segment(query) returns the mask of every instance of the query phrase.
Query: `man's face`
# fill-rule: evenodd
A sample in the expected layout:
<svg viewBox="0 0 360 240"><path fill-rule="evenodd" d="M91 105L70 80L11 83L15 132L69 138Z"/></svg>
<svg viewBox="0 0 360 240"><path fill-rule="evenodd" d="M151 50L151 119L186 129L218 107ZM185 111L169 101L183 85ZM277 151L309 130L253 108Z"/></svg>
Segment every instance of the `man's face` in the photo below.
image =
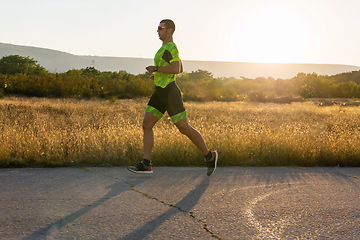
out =
<svg viewBox="0 0 360 240"><path fill-rule="evenodd" d="M171 32L171 29L167 28L166 29L165 23L160 23L157 31L158 33L158 37L159 35L160 40L164 40L169 33L170 30Z"/></svg>

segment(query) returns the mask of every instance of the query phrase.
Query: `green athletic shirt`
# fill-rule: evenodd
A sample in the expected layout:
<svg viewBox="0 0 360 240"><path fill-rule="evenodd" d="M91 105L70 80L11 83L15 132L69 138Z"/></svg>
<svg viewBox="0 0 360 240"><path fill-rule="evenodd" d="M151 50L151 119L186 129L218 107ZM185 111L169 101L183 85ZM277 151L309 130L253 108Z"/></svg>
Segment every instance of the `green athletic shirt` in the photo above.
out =
<svg viewBox="0 0 360 240"><path fill-rule="evenodd" d="M154 58L154 66L163 67L170 65L170 63L177 61L181 61L179 57L179 53L176 44L173 42L169 42L162 46L157 52ZM164 88L170 83L175 81L176 79L176 74L169 74L157 72L155 72L154 75L154 81L155 85Z"/></svg>

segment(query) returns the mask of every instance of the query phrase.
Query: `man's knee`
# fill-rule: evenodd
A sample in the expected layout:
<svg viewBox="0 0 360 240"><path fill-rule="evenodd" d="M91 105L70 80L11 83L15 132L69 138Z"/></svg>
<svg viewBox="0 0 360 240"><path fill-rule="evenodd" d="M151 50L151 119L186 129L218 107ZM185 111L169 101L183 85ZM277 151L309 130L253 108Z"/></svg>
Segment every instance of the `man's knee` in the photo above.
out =
<svg viewBox="0 0 360 240"><path fill-rule="evenodd" d="M151 131L153 127L153 125L149 123L144 121L142 124L142 128L144 132L147 131Z"/></svg>
<svg viewBox="0 0 360 240"><path fill-rule="evenodd" d="M145 113L145 114L142 124L142 128L144 132L147 131L152 131L152 130L154 126L157 122L160 119L155 116L149 113Z"/></svg>
<svg viewBox="0 0 360 240"><path fill-rule="evenodd" d="M148 131L152 131L153 127L154 127L154 123L152 121L148 121L144 120L142 124L142 128L144 132Z"/></svg>
<svg viewBox="0 0 360 240"><path fill-rule="evenodd" d="M177 125L177 127L180 132L181 133L185 135L188 135L191 130L191 126L188 124L181 124Z"/></svg>

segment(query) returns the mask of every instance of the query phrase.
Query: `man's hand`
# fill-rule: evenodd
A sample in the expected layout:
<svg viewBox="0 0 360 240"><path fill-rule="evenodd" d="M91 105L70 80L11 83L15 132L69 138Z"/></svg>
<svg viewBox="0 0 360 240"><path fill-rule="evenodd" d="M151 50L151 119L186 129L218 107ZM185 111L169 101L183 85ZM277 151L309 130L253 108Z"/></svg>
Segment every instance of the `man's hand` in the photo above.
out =
<svg viewBox="0 0 360 240"><path fill-rule="evenodd" d="M155 72L155 66L149 66L145 68L147 69L146 70L151 73Z"/></svg>
<svg viewBox="0 0 360 240"><path fill-rule="evenodd" d="M158 72L164 73L167 74L178 74L183 72L183 68L182 63L181 61L175 61L171 63L167 66L159 66L158 68ZM151 73L155 72L155 66L150 66L146 67L146 70Z"/></svg>

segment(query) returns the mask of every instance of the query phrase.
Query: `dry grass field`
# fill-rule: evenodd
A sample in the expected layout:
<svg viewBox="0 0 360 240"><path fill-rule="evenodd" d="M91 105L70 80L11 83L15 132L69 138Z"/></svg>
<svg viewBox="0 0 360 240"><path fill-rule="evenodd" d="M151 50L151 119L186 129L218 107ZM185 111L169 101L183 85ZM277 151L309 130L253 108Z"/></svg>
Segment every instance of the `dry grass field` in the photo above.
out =
<svg viewBox="0 0 360 240"><path fill-rule="evenodd" d="M303 103L283 104L236 102L211 102L207 103L185 102L191 124L201 132L210 148L220 150L222 154L219 164L225 166L360 166L360 107L342 106L332 106L320 107L308 102ZM146 99L108 101L97 100L53 99L7 97L0 100L0 167L65 166L121 166L136 163L142 158L142 132L141 125ZM186 137L181 135L166 115L155 128L154 165L181 166L203 166L202 156Z"/></svg>

